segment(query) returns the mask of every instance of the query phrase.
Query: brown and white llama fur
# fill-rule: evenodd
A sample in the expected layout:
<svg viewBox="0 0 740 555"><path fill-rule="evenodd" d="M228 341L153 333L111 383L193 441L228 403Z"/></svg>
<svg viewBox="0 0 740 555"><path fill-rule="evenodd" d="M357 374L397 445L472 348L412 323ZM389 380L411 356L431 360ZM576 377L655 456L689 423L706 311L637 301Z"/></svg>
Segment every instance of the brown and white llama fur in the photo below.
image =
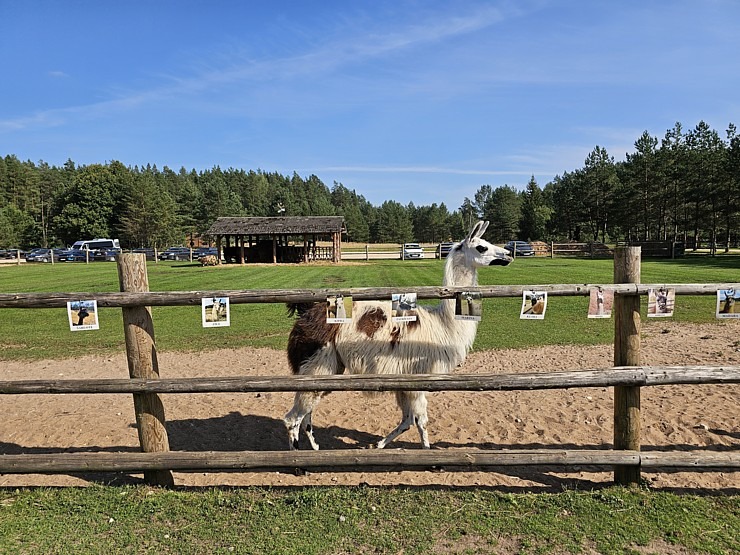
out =
<svg viewBox="0 0 740 555"><path fill-rule="evenodd" d="M288 357L294 374L319 376L341 374L346 370L353 374L447 374L462 364L475 339L478 322L455 319L455 300L441 300L436 307L418 307L416 322L392 322L387 303L360 301L354 303L352 323L343 324L326 324L326 305L318 303L306 309L295 323L289 338ZM512 260L507 251L482 239L489 222L478 221L464 240L453 247L446 260L443 282L445 286L477 286L477 267L495 265L508 265ZM424 449L430 447L427 431L427 404L425 391L398 391L395 396L402 413L401 423L376 445L379 449L384 447L415 423ZM300 430L305 431L312 448L318 450L311 423L312 413L323 394L314 392L297 392L293 406L284 419L288 432L290 449L298 448Z"/></svg>

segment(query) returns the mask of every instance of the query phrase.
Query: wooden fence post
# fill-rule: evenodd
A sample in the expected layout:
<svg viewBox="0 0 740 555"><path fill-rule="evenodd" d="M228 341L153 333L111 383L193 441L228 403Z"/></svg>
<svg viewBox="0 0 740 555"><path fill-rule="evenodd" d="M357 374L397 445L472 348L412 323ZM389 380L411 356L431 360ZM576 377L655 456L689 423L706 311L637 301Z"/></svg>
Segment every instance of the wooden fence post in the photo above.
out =
<svg viewBox="0 0 740 555"><path fill-rule="evenodd" d="M614 366L639 366L641 362L641 342L640 295L636 294L616 294L614 301L615 323L614 352ZM640 417L640 386L614 386L614 449L639 451L641 430ZM640 283L641 247L617 247L614 252L614 283ZM638 485L640 478L640 466L615 466L614 473L615 483L623 485Z"/></svg>
<svg viewBox="0 0 740 555"><path fill-rule="evenodd" d="M153 324L150 307L144 306L122 308L125 341L130 378L159 379L159 374ZM166 431L164 409L161 399L156 393L133 394L136 420L141 448L143 452L169 452L168 436ZM136 254L122 253L116 258L121 292L148 292L149 288L145 254ZM170 470L153 470L144 472L145 481L151 485L174 486L174 480Z"/></svg>

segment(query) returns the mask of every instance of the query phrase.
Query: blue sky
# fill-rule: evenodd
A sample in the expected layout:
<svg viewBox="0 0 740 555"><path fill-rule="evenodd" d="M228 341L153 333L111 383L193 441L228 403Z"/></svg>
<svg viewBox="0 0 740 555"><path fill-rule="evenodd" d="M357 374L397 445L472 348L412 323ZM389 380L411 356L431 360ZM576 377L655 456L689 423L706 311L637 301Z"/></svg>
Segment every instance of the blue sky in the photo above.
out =
<svg viewBox="0 0 740 555"><path fill-rule="evenodd" d="M618 1L520 0L496 1L333 1L233 2L221 1L68 1L0 0L0 50L3 62L0 83L0 154L60 165L70 158L80 165L117 160L126 164L202 170L216 166L316 175L330 187L337 180L377 205L387 200L419 204L444 203L453 210L482 185L524 187L532 175L542 187L556 175L578 168L597 144L621 161L644 129L660 138L679 120L687 130L704 120L722 135L730 122L740 125L740 2L734 0Z"/></svg>

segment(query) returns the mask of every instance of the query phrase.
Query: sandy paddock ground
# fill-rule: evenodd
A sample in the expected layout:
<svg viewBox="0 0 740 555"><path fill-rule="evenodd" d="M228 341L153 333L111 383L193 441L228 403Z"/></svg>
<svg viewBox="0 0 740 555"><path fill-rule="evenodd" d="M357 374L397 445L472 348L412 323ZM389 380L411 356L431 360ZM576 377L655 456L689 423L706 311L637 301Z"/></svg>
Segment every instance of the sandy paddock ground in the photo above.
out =
<svg viewBox="0 0 740 555"><path fill-rule="evenodd" d="M429 433L433 448L538 448L571 449L608 447L612 441L612 391L608 387L526 392L446 392L429 394ZM139 450L131 395L32 395L4 396L0 434L0 454L74 452L127 452ZM175 394L163 396L171 450L282 450L288 446L282 417L292 404L291 393L225 394ZM262 485L285 486L352 484L436 486L488 486L513 491L557 491L566 487L588 489L610 483L611 473L588 467L502 467L490 472L312 472L302 476L289 473L191 472L175 474L176 484L186 486L231 485ZM740 450L740 385L651 386L642 390L643 450ZM740 320L701 325L648 321L643 324L643 365L740 365ZM323 449L366 448L395 427L400 416L391 393L372 396L351 392L338 392L325 397L314 416L315 436ZM602 346L552 346L522 350L485 351L471 354L460 373L500 373L549 371L606 367L612 364L612 345ZM249 375L287 375L289 371L285 353L266 349L229 349L202 353L159 353L160 372L163 377L203 377ZM0 361L0 380L42 379L125 378L128 374L124 353L112 356L21 363ZM740 473L722 469L710 472L643 471L643 477L655 488L740 493ZM74 486L96 483L140 483L141 474L0 475L0 487L27 485ZM388 448L419 449L418 435L412 428Z"/></svg>

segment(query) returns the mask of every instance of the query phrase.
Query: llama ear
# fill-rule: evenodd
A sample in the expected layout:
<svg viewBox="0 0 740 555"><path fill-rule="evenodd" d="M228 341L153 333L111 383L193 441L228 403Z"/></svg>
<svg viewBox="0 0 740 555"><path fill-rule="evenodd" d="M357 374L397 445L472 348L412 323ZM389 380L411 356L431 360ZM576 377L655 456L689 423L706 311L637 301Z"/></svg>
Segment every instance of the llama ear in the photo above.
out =
<svg viewBox="0 0 740 555"><path fill-rule="evenodd" d="M465 239L467 241L474 239L481 236L488 226L488 222L484 222L479 219L470 231Z"/></svg>
<svg viewBox="0 0 740 555"><path fill-rule="evenodd" d="M480 222L476 222L474 226L468 231L468 235L465 238L465 242L469 241L474 237L477 232L478 234L478 229L483 222L478 221Z"/></svg>

